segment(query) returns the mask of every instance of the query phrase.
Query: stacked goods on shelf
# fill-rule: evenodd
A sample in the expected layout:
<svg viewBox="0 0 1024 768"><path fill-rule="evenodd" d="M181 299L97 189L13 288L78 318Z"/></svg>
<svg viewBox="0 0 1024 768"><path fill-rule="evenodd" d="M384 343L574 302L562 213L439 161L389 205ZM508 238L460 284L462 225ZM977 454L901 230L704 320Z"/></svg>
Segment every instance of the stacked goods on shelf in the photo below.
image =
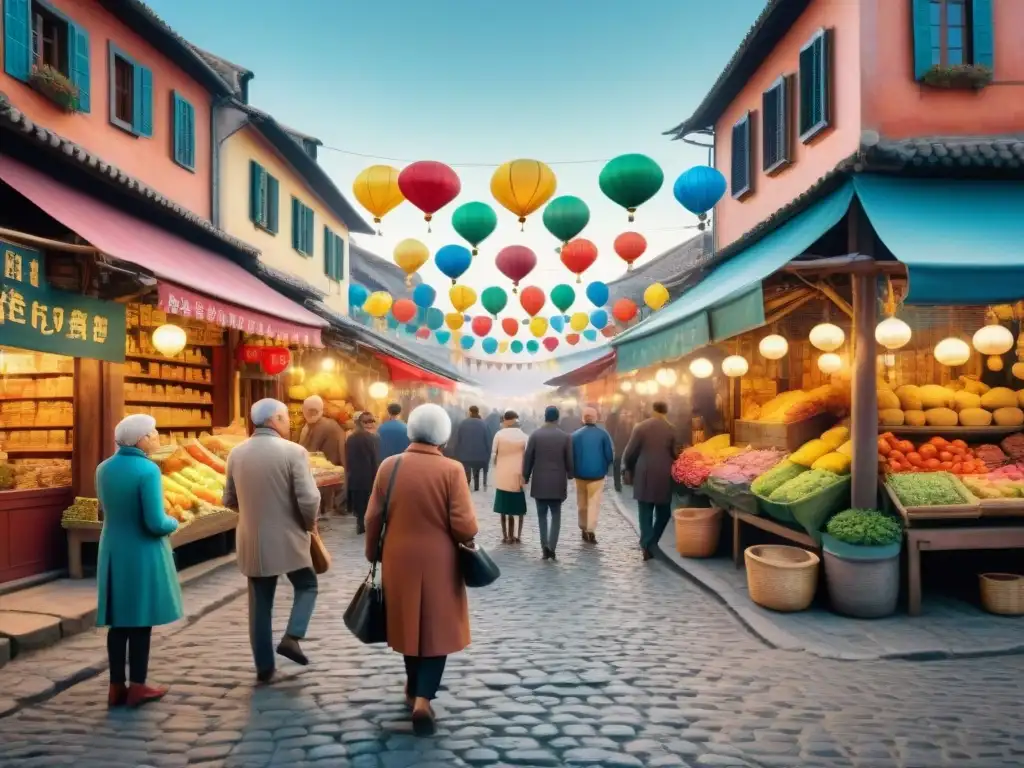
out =
<svg viewBox="0 0 1024 768"><path fill-rule="evenodd" d="M21 376L17 377L4 378L0 386L0 401L7 399L26 399L69 398L73 397L73 376L49 376L36 379Z"/></svg>
<svg viewBox="0 0 1024 768"><path fill-rule="evenodd" d="M146 362L141 362L137 360L126 360L126 377L156 379L173 382L182 382L195 385L212 385L212 376L210 368L183 367L154 361Z"/></svg>
<svg viewBox="0 0 1024 768"><path fill-rule="evenodd" d="M15 484L15 474L14 467L6 462L6 454L0 452L0 491L4 491L13 489Z"/></svg>
<svg viewBox="0 0 1024 768"><path fill-rule="evenodd" d="M61 427L70 428L73 424L73 406L71 402L65 401L39 400L15 400L0 403L0 422L6 427Z"/></svg>
<svg viewBox="0 0 1024 768"><path fill-rule="evenodd" d="M74 503L62 512L62 527L72 527L77 523L88 523L95 524L100 522L99 517L99 504L98 499L85 497L75 497Z"/></svg>
<svg viewBox="0 0 1024 768"><path fill-rule="evenodd" d="M309 462L311 471L318 486L340 484L344 478L344 469L331 463L323 453L315 452L310 454Z"/></svg>
<svg viewBox="0 0 1024 768"><path fill-rule="evenodd" d="M1004 387L993 388L971 377L961 376L958 380L946 386L931 384L921 386L903 385L894 390L883 382L879 382L878 391L879 423L883 426L896 427L920 427L929 426L938 428L1003 426L1011 427L1024 425L1024 389L1018 392Z"/></svg>
<svg viewBox="0 0 1024 768"><path fill-rule="evenodd" d="M142 333L137 341L132 335L126 336L126 357L146 359L151 358L158 360L195 366L208 366L211 362L201 349L187 346L182 352L175 356L169 357L161 353L153 347L148 334Z"/></svg>
<svg viewBox="0 0 1024 768"><path fill-rule="evenodd" d="M751 404L743 411L743 420L771 424L789 424L805 420L826 412L830 412L838 416L843 415L850 407L850 393L848 384L838 382L807 391L793 390L780 394L761 406Z"/></svg>
<svg viewBox="0 0 1024 768"><path fill-rule="evenodd" d="M10 347L0 346L0 351L4 351L4 376L30 376L34 374L74 374L74 359L69 357L47 353L27 351ZM4 386L10 386L9 382L4 382Z"/></svg>
<svg viewBox="0 0 1024 768"><path fill-rule="evenodd" d="M152 457L161 468L166 513L186 525L196 518L223 511L222 497L226 479L224 462L206 450L196 441L190 441L184 446L176 446L168 450L164 450Z"/></svg>
<svg viewBox="0 0 1024 768"><path fill-rule="evenodd" d="M73 430L56 429L46 430L17 430L7 431L0 429L0 448L12 453L40 451L66 451L70 452L73 441Z"/></svg>
<svg viewBox="0 0 1024 768"><path fill-rule="evenodd" d="M126 402L142 402L195 404L212 405L212 393L208 390L202 390L170 384L150 384L139 382L127 381L124 388Z"/></svg>
<svg viewBox="0 0 1024 768"><path fill-rule="evenodd" d="M878 443L879 459L885 471L893 473L947 472L957 475L983 475L988 473L989 468L984 459L978 456L965 441L957 439L949 441L937 435L916 447L912 441L899 439L889 431L879 437Z"/></svg>
<svg viewBox="0 0 1024 768"><path fill-rule="evenodd" d="M135 414L147 414L156 419L158 428L170 428L197 429L212 426L212 417L210 411L199 408L180 408L165 406L155 406L135 404L125 405L124 411L126 415Z"/></svg>
<svg viewBox="0 0 1024 768"><path fill-rule="evenodd" d="M71 461L66 459L20 459L9 463L14 477L14 485L8 490L30 490L50 488L63 488L71 486L72 478Z"/></svg>
<svg viewBox="0 0 1024 768"><path fill-rule="evenodd" d="M302 402L311 395L318 395L324 400L324 416L334 420L347 429L353 428L354 415L360 410L350 399L350 390L347 378L342 372L332 372L322 371L307 378L303 369L296 369L291 375L291 383L288 389L289 413L293 436L297 437L304 423L302 412Z"/></svg>

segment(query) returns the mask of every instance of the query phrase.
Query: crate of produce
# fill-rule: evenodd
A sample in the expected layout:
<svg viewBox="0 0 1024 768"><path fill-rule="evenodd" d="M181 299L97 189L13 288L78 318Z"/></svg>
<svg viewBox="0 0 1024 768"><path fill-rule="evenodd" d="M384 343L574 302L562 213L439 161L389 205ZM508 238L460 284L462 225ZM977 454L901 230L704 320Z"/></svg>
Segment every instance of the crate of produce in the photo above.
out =
<svg viewBox="0 0 1024 768"><path fill-rule="evenodd" d="M979 501L956 476L946 472L906 473L889 475L884 487L892 503L906 520L936 518L977 518L982 515Z"/></svg>
<svg viewBox="0 0 1024 768"><path fill-rule="evenodd" d="M837 420L835 416L826 412L805 420L788 423L770 423L755 421L736 420L734 427L734 444L739 445L747 444L754 448L775 448L792 451L808 441L815 438L835 424Z"/></svg>
<svg viewBox="0 0 1024 768"><path fill-rule="evenodd" d="M832 515L850 506L850 477L835 475L824 470L810 470L797 477L807 484L828 483L816 491L795 501L781 501L757 495L758 506L761 514L771 517L785 524L796 524L804 528L816 543L820 544L822 527ZM782 485L778 491L785 489L787 485Z"/></svg>

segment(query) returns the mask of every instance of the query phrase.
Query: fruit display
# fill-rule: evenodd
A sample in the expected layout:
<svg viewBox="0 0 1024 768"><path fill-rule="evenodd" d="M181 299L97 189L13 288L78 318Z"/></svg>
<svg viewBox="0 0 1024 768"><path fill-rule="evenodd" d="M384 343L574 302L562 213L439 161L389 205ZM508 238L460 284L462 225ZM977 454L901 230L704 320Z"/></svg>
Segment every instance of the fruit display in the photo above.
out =
<svg viewBox="0 0 1024 768"><path fill-rule="evenodd" d="M760 496L767 498L780 486L808 470L808 469L785 458L772 468L755 479L751 485L751 491Z"/></svg>
<svg viewBox="0 0 1024 768"><path fill-rule="evenodd" d="M1008 464L996 469L984 476L974 476L962 478L964 485L976 496L981 499L1020 499L1024 505L1024 464Z"/></svg>
<svg viewBox="0 0 1024 768"><path fill-rule="evenodd" d="M99 523L99 503L97 498L81 497L75 497L73 504L63 511L62 516L62 526L67 527L76 523Z"/></svg>
<svg viewBox="0 0 1024 768"><path fill-rule="evenodd" d="M776 488L767 498L774 503L792 504L812 496L841 481L841 476L827 470L811 469L800 474Z"/></svg>
<svg viewBox="0 0 1024 768"><path fill-rule="evenodd" d="M673 463L671 473L673 480L690 488L696 489L707 480L711 471L718 462L715 458L694 448L690 448L683 451Z"/></svg>
<svg viewBox="0 0 1024 768"><path fill-rule="evenodd" d="M962 440L957 439L950 441L937 436L917 446L913 442L894 436L890 431L878 437L879 460L888 473L948 472L957 475L983 475L989 473L989 466Z"/></svg>
<svg viewBox="0 0 1024 768"><path fill-rule="evenodd" d="M1017 426L1024 425L1024 390L1018 391L1003 387L992 388L978 380L967 376L961 376L958 380L944 386L933 384L900 386L894 390L884 382L879 382L877 390L880 425L893 427L910 426L914 427L929 426L940 428L960 427Z"/></svg>
<svg viewBox="0 0 1024 768"><path fill-rule="evenodd" d="M925 473L921 472L911 472L909 473L889 476L887 483L902 504L907 507L966 505L970 503L960 490L960 485L950 473L946 472Z"/></svg>
<svg viewBox="0 0 1024 768"><path fill-rule="evenodd" d="M850 405L849 385L842 382L819 387L809 391L793 390L780 394L761 406L752 405L744 410L743 419L763 423L781 423L788 424L811 418L827 411L840 415L844 414Z"/></svg>
<svg viewBox="0 0 1024 768"><path fill-rule="evenodd" d="M310 454L309 461L310 467L315 480L318 486L338 485L342 483L344 479L344 469L331 463L322 452L315 452Z"/></svg>
<svg viewBox="0 0 1024 768"><path fill-rule="evenodd" d="M761 449L757 450L747 450L727 459L722 463L711 470L710 478L732 484L748 486L758 477L778 464L780 460L784 458L786 452L775 449Z"/></svg>

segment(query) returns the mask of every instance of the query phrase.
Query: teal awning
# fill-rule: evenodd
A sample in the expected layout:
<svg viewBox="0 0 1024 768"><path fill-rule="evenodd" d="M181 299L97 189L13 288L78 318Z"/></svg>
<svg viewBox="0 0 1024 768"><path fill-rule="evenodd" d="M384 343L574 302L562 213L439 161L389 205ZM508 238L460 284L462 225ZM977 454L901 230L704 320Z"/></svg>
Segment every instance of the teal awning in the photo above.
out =
<svg viewBox="0 0 1024 768"><path fill-rule="evenodd" d="M992 303L1012 303L1024 298L1024 183L1017 181L984 181L941 179L916 179L862 174L854 179L855 189L867 215L884 245L907 267L909 290L905 301L910 304L939 305L976 305Z"/></svg>
<svg viewBox="0 0 1024 768"><path fill-rule="evenodd" d="M716 268L701 282L667 307L611 340L617 352L618 371L630 371L682 356L707 344L723 340L760 326L765 322L761 282L800 255L844 217L852 200L853 184L846 184Z"/></svg>

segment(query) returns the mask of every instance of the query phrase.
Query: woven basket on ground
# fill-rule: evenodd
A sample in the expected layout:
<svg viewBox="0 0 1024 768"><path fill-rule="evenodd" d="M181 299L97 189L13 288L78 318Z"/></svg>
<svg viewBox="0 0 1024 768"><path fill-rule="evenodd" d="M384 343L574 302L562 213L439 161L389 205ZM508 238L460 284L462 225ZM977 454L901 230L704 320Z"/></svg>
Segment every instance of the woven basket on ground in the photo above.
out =
<svg viewBox="0 0 1024 768"><path fill-rule="evenodd" d="M803 611L811 605L817 587L820 558L816 554L797 547L777 545L756 545L744 550L748 588L751 599L760 606L783 612Z"/></svg>
<svg viewBox="0 0 1024 768"><path fill-rule="evenodd" d="M717 551L722 525L722 510L715 508L679 508L674 511L676 550L683 557L701 558L713 556Z"/></svg>
<svg viewBox="0 0 1024 768"><path fill-rule="evenodd" d="M1024 576L1004 573L986 573L979 576L982 605L986 611L994 614L1016 616L1024 615Z"/></svg>

